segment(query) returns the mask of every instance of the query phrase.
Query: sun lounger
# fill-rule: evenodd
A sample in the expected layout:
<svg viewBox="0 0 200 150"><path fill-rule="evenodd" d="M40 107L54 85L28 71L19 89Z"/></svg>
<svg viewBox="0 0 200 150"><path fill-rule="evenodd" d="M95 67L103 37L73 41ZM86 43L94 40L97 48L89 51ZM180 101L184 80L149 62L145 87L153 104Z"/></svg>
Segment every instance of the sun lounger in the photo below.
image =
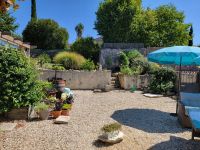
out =
<svg viewBox="0 0 200 150"><path fill-rule="evenodd" d="M183 93L182 91L181 95L181 99L178 103L178 119L182 126L183 127L190 128L192 127L191 120L190 120L188 111L191 109L195 109L200 111L200 93Z"/></svg>
<svg viewBox="0 0 200 150"><path fill-rule="evenodd" d="M189 117L191 121L192 127L192 138L194 141L194 137L200 137L200 110L195 109L191 108L189 110Z"/></svg>

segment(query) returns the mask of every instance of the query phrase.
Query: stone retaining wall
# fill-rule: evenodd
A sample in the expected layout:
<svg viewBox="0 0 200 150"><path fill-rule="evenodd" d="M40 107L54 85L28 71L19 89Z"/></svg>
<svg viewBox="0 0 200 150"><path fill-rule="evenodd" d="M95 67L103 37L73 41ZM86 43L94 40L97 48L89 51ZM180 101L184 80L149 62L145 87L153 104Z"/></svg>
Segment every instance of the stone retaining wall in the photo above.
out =
<svg viewBox="0 0 200 150"><path fill-rule="evenodd" d="M125 51L129 51L134 49L139 50L144 48L144 44L140 43L104 43L103 48L101 50L99 59L100 63L101 64L103 68L110 69L114 70L119 67L120 63L119 65L119 58L120 52Z"/></svg>
<svg viewBox="0 0 200 150"><path fill-rule="evenodd" d="M66 80L67 86L68 87L74 90L85 90L100 89L104 89L106 86L111 84L111 71L82 71L74 70L71 70L67 71L57 71L56 76L57 78L61 78L65 80ZM51 79L55 77L55 71L53 70L40 70L40 80L47 80Z"/></svg>
<svg viewBox="0 0 200 150"><path fill-rule="evenodd" d="M133 85L136 86L137 89L142 89L148 86L150 81L150 76L148 75L131 76L130 76L121 74L118 75L119 79L121 88L122 88L126 90L132 89L131 88Z"/></svg>

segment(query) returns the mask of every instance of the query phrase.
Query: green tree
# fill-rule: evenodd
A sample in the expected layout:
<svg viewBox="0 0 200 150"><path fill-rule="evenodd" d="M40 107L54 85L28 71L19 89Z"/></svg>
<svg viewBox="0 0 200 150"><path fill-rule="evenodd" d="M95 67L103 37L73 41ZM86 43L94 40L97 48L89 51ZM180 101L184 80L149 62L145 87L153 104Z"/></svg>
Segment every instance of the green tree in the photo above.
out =
<svg viewBox="0 0 200 150"><path fill-rule="evenodd" d="M134 16L141 6L141 0L104 0L99 6L97 13L96 11L97 19L95 23L95 29L98 31L99 35L103 36L104 43L105 42L131 42L129 41L130 33L130 27Z"/></svg>
<svg viewBox="0 0 200 150"><path fill-rule="evenodd" d="M57 22L54 21L49 19L37 19L39 20L34 20L29 22L27 26L23 32L23 38L25 42L29 42L33 45L35 45L40 49L48 50L51 49L64 49L66 46L68 39L68 33L66 30L66 29L60 27Z"/></svg>
<svg viewBox="0 0 200 150"><path fill-rule="evenodd" d="M157 33L155 38L156 42L154 46L159 46L161 47L179 45L188 45L188 41L190 37L189 38L188 30L190 26L189 24L185 24L184 22L185 16L183 12L181 12L177 11L176 7L172 5L165 5L158 7L155 11L157 18L157 22L156 29Z"/></svg>
<svg viewBox="0 0 200 150"><path fill-rule="evenodd" d="M31 0L31 20L35 20L33 19L37 20L37 15L36 4L36 0Z"/></svg>
<svg viewBox="0 0 200 150"><path fill-rule="evenodd" d="M103 38L104 42L110 42L114 43L121 42L125 43L129 42L136 43L143 43L147 46L161 46L159 47L178 45L187 45L190 38L188 29L190 25L184 23L185 16L183 12L179 12L173 5L165 5L161 6L154 10L148 8L147 10L143 9L141 5L142 1L140 0L106 0L101 3L98 10L96 14L97 15L97 19L95 23L95 28L98 32Z"/></svg>
<svg viewBox="0 0 200 150"><path fill-rule="evenodd" d="M15 32L15 31L18 27L19 26L15 23L16 19L9 14L11 13L4 13L0 12L0 31L3 32L8 32L12 33Z"/></svg>
<svg viewBox="0 0 200 150"><path fill-rule="evenodd" d="M75 30L77 34L77 39L83 38L82 37L83 32L84 28L84 25L81 23L79 23L75 28Z"/></svg>
<svg viewBox="0 0 200 150"><path fill-rule="evenodd" d="M193 26L190 27L190 32L189 33L190 39L188 45L189 46L193 46Z"/></svg>
<svg viewBox="0 0 200 150"><path fill-rule="evenodd" d="M148 10L144 10L139 13L136 14L132 22L131 27L131 32L130 41L132 41L136 43L144 43L146 47L147 46L153 46L157 44L155 38L156 40L157 34L156 27L157 23L157 19L155 11L150 9L146 9Z"/></svg>
<svg viewBox="0 0 200 150"><path fill-rule="evenodd" d="M100 48L98 44L94 43L94 39L91 37L86 37L88 38L83 38L79 39L72 44L71 49L73 51L78 53L82 55L87 59L90 59L93 60L96 64L99 60L99 56Z"/></svg>

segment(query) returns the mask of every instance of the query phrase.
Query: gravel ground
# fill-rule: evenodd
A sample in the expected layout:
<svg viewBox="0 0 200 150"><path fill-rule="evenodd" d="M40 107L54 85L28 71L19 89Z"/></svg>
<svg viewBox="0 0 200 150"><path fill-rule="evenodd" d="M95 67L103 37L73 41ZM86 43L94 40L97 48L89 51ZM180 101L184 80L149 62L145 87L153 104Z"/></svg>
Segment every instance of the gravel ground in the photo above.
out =
<svg viewBox="0 0 200 150"><path fill-rule="evenodd" d="M75 103L71 115L71 119L69 125L56 125L52 123L52 120L44 121L27 122L24 126L18 128L10 132L2 133L0 130L0 150L94 150L98 149L103 150L147 150L145 149L154 150L176 150L174 149L183 150L196 150L200 149L200 140L192 141L190 140L191 136L190 130L182 129L178 123L176 118L169 115L169 113L175 111L175 101L169 98L145 98L140 92L132 93L125 91L113 91L106 93L94 93L91 91L75 91ZM126 136L122 142L115 145L106 145L96 140L100 133L100 128L105 124L114 122L117 121L123 125L123 131Z"/></svg>

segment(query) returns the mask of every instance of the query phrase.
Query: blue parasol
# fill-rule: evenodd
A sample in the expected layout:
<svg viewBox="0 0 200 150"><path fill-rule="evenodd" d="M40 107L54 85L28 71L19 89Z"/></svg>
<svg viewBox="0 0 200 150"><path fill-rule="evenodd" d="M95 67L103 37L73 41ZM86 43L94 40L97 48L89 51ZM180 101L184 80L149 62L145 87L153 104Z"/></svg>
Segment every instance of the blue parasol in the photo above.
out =
<svg viewBox="0 0 200 150"><path fill-rule="evenodd" d="M148 60L157 63L162 64L166 64L171 65L169 64L178 65L180 66L179 75L179 93L180 93L181 75L181 66L190 66L195 64L196 65L200 65L200 49L199 47L187 46L174 46L172 47L162 48L162 49L155 51L149 54L148 55ZM199 60L197 59L199 56Z"/></svg>

